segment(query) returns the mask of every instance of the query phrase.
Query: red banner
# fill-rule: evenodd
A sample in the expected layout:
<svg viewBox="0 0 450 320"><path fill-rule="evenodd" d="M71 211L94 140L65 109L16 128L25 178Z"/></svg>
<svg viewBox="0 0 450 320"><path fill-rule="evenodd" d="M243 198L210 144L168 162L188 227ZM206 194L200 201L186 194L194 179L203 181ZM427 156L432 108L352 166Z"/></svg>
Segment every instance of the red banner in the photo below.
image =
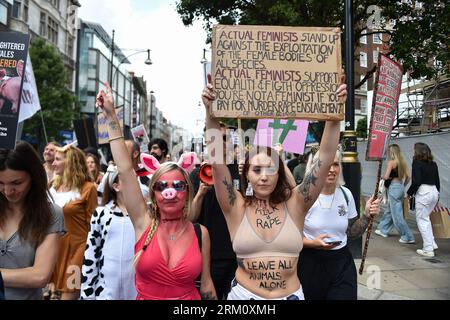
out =
<svg viewBox="0 0 450 320"><path fill-rule="evenodd" d="M382 160L385 156L386 149L389 143L391 133L398 104L401 87L403 71L401 66L396 62L382 54L379 54L378 67L372 105L371 119L370 123L368 145L366 155L366 160L371 161L377 161Z"/></svg>

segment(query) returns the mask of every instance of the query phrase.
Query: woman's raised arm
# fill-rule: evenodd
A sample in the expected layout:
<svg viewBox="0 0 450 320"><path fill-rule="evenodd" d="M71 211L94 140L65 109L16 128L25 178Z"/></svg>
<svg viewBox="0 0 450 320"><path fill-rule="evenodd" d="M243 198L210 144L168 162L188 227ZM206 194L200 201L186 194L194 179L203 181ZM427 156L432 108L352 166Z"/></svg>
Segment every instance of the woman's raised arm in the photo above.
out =
<svg viewBox="0 0 450 320"><path fill-rule="evenodd" d="M141 235L150 224L150 217L147 213L147 205L139 186L129 153L125 144L121 128L115 110L114 99L110 85L106 82L106 92L101 89L97 96L97 106L101 108L106 118L108 126L109 140L110 145L114 160L118 168L121 183L123 187L124 202L136 233L136 239L139 239Z"/></svg>

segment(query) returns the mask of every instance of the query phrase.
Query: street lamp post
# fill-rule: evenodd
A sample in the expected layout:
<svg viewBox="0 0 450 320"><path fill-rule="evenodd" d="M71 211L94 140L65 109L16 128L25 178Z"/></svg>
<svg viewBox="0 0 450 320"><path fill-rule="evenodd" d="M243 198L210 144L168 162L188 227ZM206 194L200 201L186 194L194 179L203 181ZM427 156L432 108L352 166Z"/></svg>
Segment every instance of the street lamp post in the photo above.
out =
<svg viewBox="0 0 450 320"><path fill-rule="evenodd" d="M200 62L203 66L204 76L204 84L206 88L207 82L207 66L208 60L206 58L206 53L207 49L204 48L203 51L203 56Z"/></svg>
<svg viewBox="0 0 450 320"><path fill-rule="evenodd" d="M129 58L139 53L146 52L147 52L147 59L143 62L147 65L152 65L152 61L150 57L150 49L120 49L123 50L131 50L135 51L135 52L123 58L119 63L116 68L116 69L113 74L111 72L111 80L110 78L111 83L110 84L112 88L113 86L113 81L115 80L115 76L118 71L119 71L119 67ZM113 61L111 61L112 69L113 67Z"/></svg>
<svg viewBox="0 0 450 320"><path fill-rule="evenodd" d="M342 162L343 174L346 185L351 191L356 203L356 208L359 216L360 207L361 171L361 166L358 159L357 146L357 139L355 129L355 116L354 93L354 47L353 24L353 13L352 0L345 0L344 6L345 14L345 63L347 90L347 96L345 112L345 130L343 134L343 149L344 149ZM357 239L349 242L349 247L354 258L361 258L362 252L362 242L361 237Z"/></svg>

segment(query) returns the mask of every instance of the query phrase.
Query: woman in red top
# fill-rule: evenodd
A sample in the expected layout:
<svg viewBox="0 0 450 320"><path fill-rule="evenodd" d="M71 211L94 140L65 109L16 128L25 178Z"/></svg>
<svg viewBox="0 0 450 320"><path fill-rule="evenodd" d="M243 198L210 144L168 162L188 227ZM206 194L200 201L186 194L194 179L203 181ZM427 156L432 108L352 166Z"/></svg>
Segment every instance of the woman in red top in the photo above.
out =
<svg viewBox="0 0 450 320"><path fill-rule="evenodd" d="M172 162L161 164L153 157L149 155L141 155L142 161L150 171L154 172L150 184L150 194L152 202L151 210L149 210L140 190L122 134L117 117L111 87L106 83L107 92L100 90L97 99L97 105L101 107L108 123L111 150L118 169L123 188L125 206L133 224L137 241L135 248L136 281L137 299L180 300L216 299L216 294L210 274L210 241L207 229L201 226L202 239L202 246L200 250L193 224L189 222L191 218L192 188L186 169L192 168L194 163L192 153L187 160L183 156L178 164ZM200 295L195 287L195 279L201 274Z"/></svg>

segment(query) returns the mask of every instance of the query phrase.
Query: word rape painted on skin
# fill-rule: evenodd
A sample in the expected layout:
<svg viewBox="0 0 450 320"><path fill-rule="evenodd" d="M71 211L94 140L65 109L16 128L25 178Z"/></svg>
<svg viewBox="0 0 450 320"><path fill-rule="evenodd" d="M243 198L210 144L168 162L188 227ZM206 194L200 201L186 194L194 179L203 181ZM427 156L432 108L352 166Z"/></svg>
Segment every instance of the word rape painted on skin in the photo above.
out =
<svg viewBox="0 0 450 320"><path fill-rule="evenodd" d="M340 28L285 27L265 26L242 26L216 25L213 29L213 40L212 77L216 96L211 113L216 117L243 118L300 118L318 120L342 120L344 116L343 104L335 93L341 81Z"/></svg>

